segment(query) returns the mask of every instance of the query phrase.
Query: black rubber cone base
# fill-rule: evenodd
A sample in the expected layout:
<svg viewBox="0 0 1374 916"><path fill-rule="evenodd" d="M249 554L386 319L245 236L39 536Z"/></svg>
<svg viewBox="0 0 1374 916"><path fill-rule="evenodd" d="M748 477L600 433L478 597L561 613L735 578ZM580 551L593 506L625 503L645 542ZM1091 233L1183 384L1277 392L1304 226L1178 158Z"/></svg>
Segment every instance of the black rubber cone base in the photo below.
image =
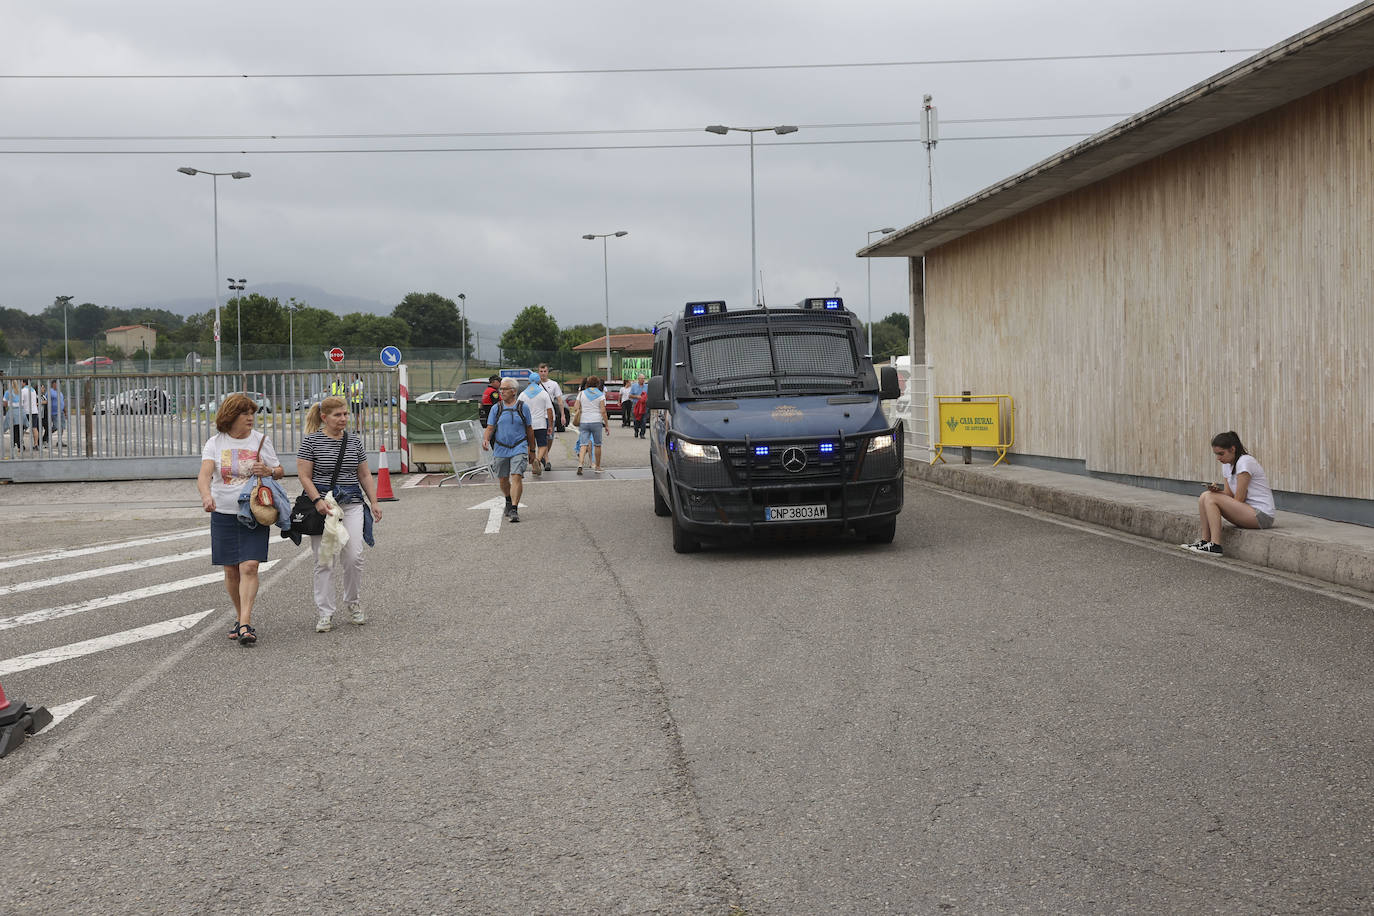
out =
<svg viewBox="0 0 1374 916"><path fill-rule="evenodd" d="M26 736L38 732L52 722L53 718L50 712L44 707L31 707L21 701L12 701L10 705L0 716L0 758L3 758L23 744Z"/></svg>

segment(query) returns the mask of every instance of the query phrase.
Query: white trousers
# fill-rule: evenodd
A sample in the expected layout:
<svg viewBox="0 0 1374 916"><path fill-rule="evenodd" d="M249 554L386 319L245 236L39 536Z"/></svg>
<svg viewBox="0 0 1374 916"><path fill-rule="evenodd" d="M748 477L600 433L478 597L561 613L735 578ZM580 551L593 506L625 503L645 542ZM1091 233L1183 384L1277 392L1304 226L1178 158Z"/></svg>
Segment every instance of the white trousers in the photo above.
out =
<svg viewBox="0 0 1374 916"><path fill-rule="evenodd" d="M349 540L331 567L322 567L319 562L320 544L323 536L310 536L315 564L313 582L314 599L320 618L333 616L336 610L336 583L342 584L344 608L351 608L359 602L362 573L364 564L363 513L368 511L364 503L352 503L343 506L343 522L349 536Z"/></svg>

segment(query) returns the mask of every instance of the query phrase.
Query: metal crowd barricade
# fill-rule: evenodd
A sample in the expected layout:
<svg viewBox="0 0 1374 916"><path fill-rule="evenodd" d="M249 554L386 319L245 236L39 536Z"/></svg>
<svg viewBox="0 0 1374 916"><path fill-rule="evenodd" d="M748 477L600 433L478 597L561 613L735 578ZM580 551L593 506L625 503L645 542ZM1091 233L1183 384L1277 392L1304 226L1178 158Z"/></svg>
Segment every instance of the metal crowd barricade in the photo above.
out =
<svg viewBox="0 0 1374 916"><path fill-rule="evenodd" d="M491 475L490 456L482 450L482 428L478 420L462 420L442 423L440 428L454 473L442 479L439 486L456 479L460 484L465 480L485 473Z"/></svg>

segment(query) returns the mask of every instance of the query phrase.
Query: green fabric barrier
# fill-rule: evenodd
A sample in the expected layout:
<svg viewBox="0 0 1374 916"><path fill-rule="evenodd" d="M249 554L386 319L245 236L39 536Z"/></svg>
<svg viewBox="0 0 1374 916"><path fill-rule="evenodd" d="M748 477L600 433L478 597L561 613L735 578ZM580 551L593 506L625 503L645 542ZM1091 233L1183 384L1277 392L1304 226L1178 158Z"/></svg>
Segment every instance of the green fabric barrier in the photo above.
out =
<svg viewBox="0 0 1374 916"><path fill-rule="evenodd" d="M479 404L475 401L430 401L422 403L408 403L407 408L407 433L409 442L424 444L443 444L441 425L444 423L463 420L476 420L479 415Z"/></svg>

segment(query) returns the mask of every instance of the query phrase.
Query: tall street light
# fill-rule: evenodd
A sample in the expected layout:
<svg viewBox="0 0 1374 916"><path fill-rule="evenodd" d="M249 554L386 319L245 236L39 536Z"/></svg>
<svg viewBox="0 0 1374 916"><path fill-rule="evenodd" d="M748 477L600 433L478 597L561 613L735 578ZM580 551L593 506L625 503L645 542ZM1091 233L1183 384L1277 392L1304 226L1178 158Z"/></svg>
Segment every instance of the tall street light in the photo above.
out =
<svg viewBox="0 0 1374 916"><path fill-rule="evenodd" d="M871 268L872 257L865 258L867 266L868 327L868 354L871 360L873 355L872 324ZM872 238L875 233L880 233L884 235L891 234L897 230L892 227L869 230L867 236L868 243L871 244Z"/></svg>
<svg viewBox="0 0 1374 916"><path fill-rule="evenodd" d="M468 374L466 343L466 324L465 313L466 297L465 293L461 293L457 295L460 300L460 345L462 349L462 375L460 383L467 380Z"/></svg>
<svg viewBox="0 0 1374 916"><path fill-rule="evenodd" d="M68 320L67 315L68 305L73 296L57 296L55 299L55 304L60 303L63 311L64 325L64 375L69 373L68 361L69 357L68 350Z"/></svg>
<svg viewBox="0 0 1374 916"><path fill-rule="evenodd" d="M237 370L242 373L242 345L241 322L241 304L242 292L245 288L246 279L228 278L228 288L239 293L235 298L236 310L237 356Z"/></svg>
<svg viewBox="0 0 1374 916"><path fill-rule="evenodd" d="M214 206L214 270L216 278L214 283L215 307L214 335L215 339L215 370L217 374L221 369L221 336L219 278L218 218L217 195L217 177L227 176L237 180L251 178L251 173L242 171L224 172L214 172L188 167L179 167L177 171L190 177L199 174L210 175L212 179Z"/></svg>
<svg viewBox="0 0 1374 916"><path fill-rule="evenodd" d="M754 305L759 305L756 255L755 200L755 174L754 161L755 133L770 131L780 135L790 134L798 130L797 126L783 125L771 127L734 127L722 125L706 126L705 130L714 134L725 135L730 131L745 132L749 134L750 164L751 258L751 274L750 287Z"/></svg>
<svg viewBox="0 0 1374 916"><path fill-rule="evenodd" d="M300 307L296 302L294 297L290 297L287 307L289 323L289 352L288 357L290 370L294 370L294 337L293 333L294 315Z"/></svg>
<svg viewBox="0 0 1374 916"><path fill-rule="evenodd" d="M607 379L610 378L612 368L610 346L610 339L611 327L609 321L609 294L608 271L607 238L612 236L621 237L628 235L628 231L621 230L613 233L601 234L586 234L581 237L587 240L603 239L603 271L605 294L605 319L606 367Z"/></svg>

